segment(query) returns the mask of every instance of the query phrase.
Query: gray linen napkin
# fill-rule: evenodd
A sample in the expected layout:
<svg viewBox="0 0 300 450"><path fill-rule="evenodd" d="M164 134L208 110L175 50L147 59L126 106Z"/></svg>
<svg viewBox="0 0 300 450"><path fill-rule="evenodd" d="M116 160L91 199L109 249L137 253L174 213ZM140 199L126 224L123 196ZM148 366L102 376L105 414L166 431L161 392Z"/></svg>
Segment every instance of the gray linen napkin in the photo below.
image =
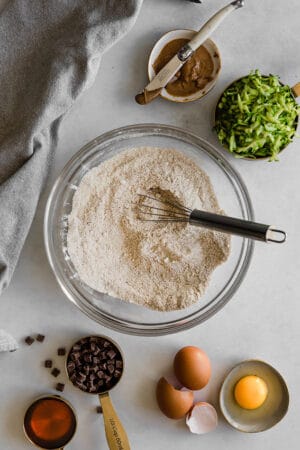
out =
<svg viewBox="0 0 300 450"><path fill-rule="evenodd" d="M93 83L100 63L102 53L127 32L135 22L142 0L10 0L0 15L0 293L8 285L31 224L43 185L45 181L56 142L58 128L62 115L68 110L79 95Z"/></svg>

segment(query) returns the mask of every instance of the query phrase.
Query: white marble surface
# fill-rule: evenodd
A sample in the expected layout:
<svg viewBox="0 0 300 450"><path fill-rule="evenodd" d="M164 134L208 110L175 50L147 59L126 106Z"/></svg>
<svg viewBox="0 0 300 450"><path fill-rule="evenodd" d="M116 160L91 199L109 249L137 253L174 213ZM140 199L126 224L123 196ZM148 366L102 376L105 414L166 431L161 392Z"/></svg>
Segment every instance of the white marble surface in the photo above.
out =
<svg viewBox="0 0 300 450"><path fill-rule="evenodd" d="M43 345L36 343L30 348L22 345L18 352L0 355L1 378L0 393L0 449L17 450L30 448L22 434L22 419L27 403L41 393L53 392L54 380L41 365L42 359L53 356L58 345L68 345L79 336L94 332L105 333L119 341L125 353L128 369L121 384L111 395L128 432L133 450L153 450L202 448L220 450L295 450L299 448L300 380L299 346L300 336L299 268L300 234L296 231L300 220L299 193L300 142L294 142L276 164L239 161L227 156L231 163L240 171L250 191L257 219L278 224L288 231L288 242L283 246L256 245L253 261L245 281L231 302L209 321L189 331L168 337L142 338L121 335L98 326L73 307L61 292L47 263L43 244L42 223L46 196L53 181L65 163L82 145L103 132L127 124L153 121L177 125L189 129L217 145L211 129L212 110L220 93L229 82L253 69L281 74L283 81L294 85L300 78L300 64L297 52L300 37L298 0L246 0L245 8L233 14L213 36L220 49L223 61L223 69L217 86L206 98L192 104L179 105L160 100L143 109L134 103L133 96L146 82L147 55L158 36L173 28L197 28L225 2L221 0L203 0L203 5L195 5L182 0L145 0L139 19L131 33L105 55L94 86L82 96L65 118L61 127L58 147L52 172L11 285L0 299L0 325L21 340L25 335L37 332L45 333L48 337ZM274 365L286 378L291 394L290 411L281 423L265 433L254 435L242 434L231 429L220 416L219 429L208 435L200 437L189 434L183 423L170 421L161 415L154 400L155 381L169 370L174 352L188 343L203 347L211 357L213 368L212 381L203 396L215 404L218 390L225 373L235 362L252 357L262 358ZM97 399L80 393L68 385L64 394L76 407L79 417L79 432L68 448L90 450L107 448L101 416L93 414Z"/></svg>

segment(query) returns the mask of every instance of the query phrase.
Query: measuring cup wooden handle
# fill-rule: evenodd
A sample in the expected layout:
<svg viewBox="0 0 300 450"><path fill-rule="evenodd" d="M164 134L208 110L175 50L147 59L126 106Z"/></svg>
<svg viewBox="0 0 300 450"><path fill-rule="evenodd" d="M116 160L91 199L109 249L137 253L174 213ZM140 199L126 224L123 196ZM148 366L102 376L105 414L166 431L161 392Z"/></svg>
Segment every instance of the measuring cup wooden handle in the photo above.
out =
<svg viewBox="0 0 300 450"><path fill-rule="evenodd" d="M130 446L126 432L114 408L108 393L99 394L99 397L103 412L104 423L107 442L109 446L110 450L130 450Z"/></svg>
<svg viewBox="0 0 300 450"><path fill-rule="evenodd" d="M298 83L292 87L292 91L295 97L300 97L300 82Z"/></svg>

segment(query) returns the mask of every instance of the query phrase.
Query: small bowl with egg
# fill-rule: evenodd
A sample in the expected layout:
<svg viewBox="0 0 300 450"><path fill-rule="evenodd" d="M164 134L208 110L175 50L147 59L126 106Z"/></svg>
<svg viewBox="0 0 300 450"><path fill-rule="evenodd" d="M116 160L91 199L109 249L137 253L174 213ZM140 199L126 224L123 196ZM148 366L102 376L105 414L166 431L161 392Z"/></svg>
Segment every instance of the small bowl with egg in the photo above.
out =
<svg viewBox="0 0 300 450"><path fill-rule="evenodd" d="M207 39L196 51L193 56L189 59L175 76L161 92L160 96L165 99L173 102L182 103L194 101L199 99L206 95L216 84L221 68L221 60L219 51L216 45L211 39ZM163 67L179 50L184 45L193 38L196 33L194 30L183 29L181 30L172 30L162 36L157 42L153 48L150 55L148 65L148 73L150 82L154 77Z"/></svg>
<svg viewBox="0 0 300 450"><path fill-rule="evenodd" d="M237 430L247 433L255 433L267 430L274 426L283 419L287 412L289 404L289 394L287 386L283 378L277 370L269 364L263 361L254 359L244 361L233 367L226 377L222 385L219 396L220 408L224 417L231 426Z"/></svg>

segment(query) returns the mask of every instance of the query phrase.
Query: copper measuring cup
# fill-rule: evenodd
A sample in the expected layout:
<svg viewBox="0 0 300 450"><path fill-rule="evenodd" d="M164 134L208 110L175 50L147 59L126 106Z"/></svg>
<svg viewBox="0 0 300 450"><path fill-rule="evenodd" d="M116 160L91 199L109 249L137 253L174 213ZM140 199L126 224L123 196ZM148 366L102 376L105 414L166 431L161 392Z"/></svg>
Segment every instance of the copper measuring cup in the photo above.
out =
<svg viewBox="0 0 300 450"><path fill-rule="evenodd" d="M124 372L124 359L123 354L119 346L112 339L102 335L94 335L92 336L87 336L77 340L71 347L66 359L66 372L69 379L75 388L76 387L84 392L89 394L98 395L103 412L103 416L105 429L106 438L108 445L111 450L130 450L130 446L126 432L114 408L109 395L109 391L115 387L118 384L122 377ZM85 339L91 339L89 338L103 339L111 343L118 351L121 357L123 365L122 372L119 378L115 382L113 386L106 390L102 391L90 392L84 391L74 384L70 378L67 365L69 360L72 349L76 344L81 345L81 342Z"/></svg>
<svg viewBox="0 0 300 450"><path fill-rule="evenodd" d="M225 91L235 84L235 83L244 78L248 76L246 74L246 76L238 78L232 82L224 89L217 102L214 113L214 123L216 123L218 116L218 106L222 98ZM298 82L298 83L291 87L291 93L292 95L295 99L300 97L300 82ZM250 161L253 161L268 160L269 158L265 156L256 156L255 158L243 157L240 158ZM295 119L294 124L294 131L293 138L295 136L299 120L299 116L298 115ZM282 148L279 152L279 154L288 147L289 143L286 146ZM224 149L230 153L231 153L225 146L220 143ZM280 82L281 85L284 85L284 83ZM266 75L262 75L263 77L267 77Z"/></svg>
<svg viewBox="0 0 300 450"><path fill-rule="evenodd" d="M35 399L27 409L24 416L23 425L23 429L25 436L31 444L40 449L47 450L63 450L65 446L72 440L76 432L77 426L77 416L73 407L67 400L58 395L50 395L41 396ZM31 420L35 407L47 400L54 400L62 403L67 407L71 422L70 427L68 432L65 436L59 437L55 439L44 439L38 435L31 427ZM44 424L47 419L44 415L43 420Z"/></svg>

